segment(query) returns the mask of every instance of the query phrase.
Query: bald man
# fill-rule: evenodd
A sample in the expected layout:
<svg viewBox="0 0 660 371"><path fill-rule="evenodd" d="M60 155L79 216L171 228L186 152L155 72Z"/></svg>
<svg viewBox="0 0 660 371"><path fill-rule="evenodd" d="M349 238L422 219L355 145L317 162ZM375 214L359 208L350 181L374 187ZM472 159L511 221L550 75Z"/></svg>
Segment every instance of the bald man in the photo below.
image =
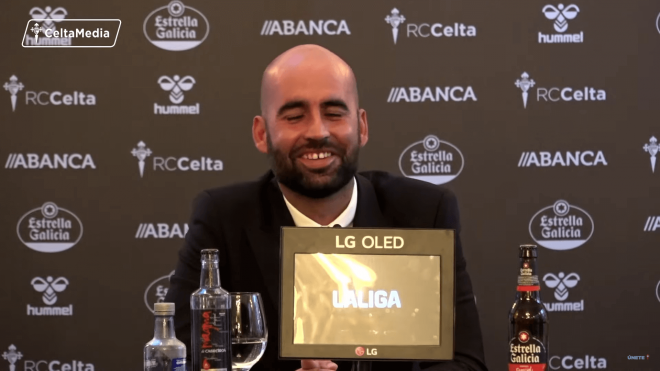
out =
<svg viewBox="0 0 660 371"><path fill-rule="evenodd" d="M261 90L261 114L253 118L252 135L256 148L268 156L272 169L258 180L204 191L196 198L188 232L165 301L176 303L176 334L190 352L190 296L200 285L200 250L215 247L220 250L220 272L222 287L231 292L260 292L264 302L269 342L263 357L251 370L350 370L350 363L327 360L278 361L279 319L279 264L280 230L281 226L316 227L333 226L371 228L440 228L456 230L456 280L455 355L453 361L430 363L406 362L375 362L372 370L486 370L478 315L458 233L460 229L457 200L450 190L423 182L378 171L357 172L359 151L369 140L367 112L359 107L357 83L352 70L341 58L324 48L314 45L301 45L284 52L268 65L263 75Z"/></svg>

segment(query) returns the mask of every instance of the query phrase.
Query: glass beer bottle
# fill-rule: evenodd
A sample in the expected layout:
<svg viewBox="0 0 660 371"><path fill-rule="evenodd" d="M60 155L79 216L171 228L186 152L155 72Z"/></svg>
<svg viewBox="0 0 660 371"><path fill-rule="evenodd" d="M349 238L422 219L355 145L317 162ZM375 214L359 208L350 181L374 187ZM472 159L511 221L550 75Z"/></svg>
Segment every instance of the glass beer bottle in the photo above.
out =
<svg viewBox="0 0 660 371"><path fill-rule="evenodd" d="M548 354L548 318L546 309L540 298L540 287L537 268L537 245L521 245L519 252L520 264L516 299L509 313L509 329L508 333L509 359L509 371L543 371L547 370Z"/></svg>
<svg viewBox="0 0 660 371"><path fill-rule="evenodd" d="M231 359L230 294L220 286L219 264L218 249L206 249L201 251L201 271L200 288L191 295L191 339L192 347L191 351L192 365L191 371L230 371L232 367Z"/></svg>

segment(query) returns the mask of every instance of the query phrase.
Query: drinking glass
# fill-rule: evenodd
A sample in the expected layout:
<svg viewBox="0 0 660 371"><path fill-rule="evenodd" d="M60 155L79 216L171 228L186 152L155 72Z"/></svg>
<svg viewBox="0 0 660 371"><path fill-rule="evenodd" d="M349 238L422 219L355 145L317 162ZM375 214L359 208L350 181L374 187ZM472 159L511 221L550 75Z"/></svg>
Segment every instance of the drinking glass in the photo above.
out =
<svg viewBox="0 0 660 371"><path fill-rule="evenodd" d="M261 297L259 293L249 292L239 292L237 293L231 293L231 316L232 366L234 370L247 371L261 358L266 348L268 335L265 316L263 312L263 305Z"/></svg>

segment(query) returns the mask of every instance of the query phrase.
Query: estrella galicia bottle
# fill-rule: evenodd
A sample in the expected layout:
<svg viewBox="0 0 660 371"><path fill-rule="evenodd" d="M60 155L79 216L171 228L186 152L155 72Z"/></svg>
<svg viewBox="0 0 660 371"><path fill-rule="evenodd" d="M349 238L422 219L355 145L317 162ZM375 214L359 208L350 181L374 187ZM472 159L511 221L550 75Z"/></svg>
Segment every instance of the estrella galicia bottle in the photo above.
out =
<svg viewBox="0 0 660 371"><path fill-rule="evenodd" d="M516 299L509 313L508 347L509 351L509 371L546 371L548 359L548 318L547 311L540 298L540 287L537 268L537 245L521 245L519 252L520 263Z"/></svg>

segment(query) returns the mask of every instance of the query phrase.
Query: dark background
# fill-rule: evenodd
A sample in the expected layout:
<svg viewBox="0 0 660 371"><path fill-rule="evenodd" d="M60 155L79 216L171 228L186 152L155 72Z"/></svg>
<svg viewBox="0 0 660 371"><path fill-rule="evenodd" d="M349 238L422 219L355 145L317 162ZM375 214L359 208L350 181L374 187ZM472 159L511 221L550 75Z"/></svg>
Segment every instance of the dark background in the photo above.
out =
<svg viewBox="0 0 660 371"><path fill-rule="evenodd" d="M487 362L491 370L506 370L507 314L514 299L518 244L534 242L528 228L535 213L561 199L586 211L594 221L592 238L578 248L560 251L540 247L539 269L543 274L576 273L581 278L564 302L584 302L584 312L550 312L550 353L571 365L587 356L605 360L609 370L658 370L659 286L660 230L643 231L649 217L660 216L660 163L652 173L649 154L642 149L652 136L660 137L660 68L659 1L573 1L580 11L565 33L584 33L584 44L538 44L538 33L557 34L541 9L546 5L559 6L557 1L324 1L320 0L234 1L185 1L206 16L211 30L206 41L187 51L164 51L149 42L142 31L146 15L168 3L163 1L91 2L68 0L59 3L6 1L0 12L0 84L15 75L24 86L13 112L8 91L0 91L0 202L0 279L3 283L0 310L0 352L6 352L13 343L24 358L16 362L18 371L39 360L92 363L96 370L135 370L141 367L142 347L153 335L152 315L144 302L155 303L158 284L165 290L167 279L149 285L173 270L183 239L137 235L141 223L185 226L194 196L203 189L254 179L267 170L266 158L254 149L250 130L252 117L259 113L260 78L265 67L276 55L297 44L314 43L327 47L351 64L359 82L360 104L369 113L370 141L361 154L361 170L378 169L400 174L399 159L405 148L431 134L461 150L465 168L448 186L459 196L463 242L480 314ZM71 18L118 18L123 21L116 47L109 49L21 48L21 38L32 7L63 7ZM18 239L17 226L23 215L50 201L78 216L85 230L77 245L60 253L41 253L28 248ZM478 100L462 102L387 103L392 87L471 86ZM266 20L327 20L346 21L351 35L259 35ZM589 151L602 151L608 165L589 166L517 167L523 152ZM11 154L91 154L96 169L29 169L7 166ZM168 95L157 83L159 76L193 76L196 85L184 94L183 105L200 104L200 115L153 115L153 104L171 105ZM73 317L27 316L26 306L48 307L30 283L34 277L68 279L69 283L52 306L74 306ZM537 102L536 87L571 87L579 90L586 86L606 90L606 101ZM26 105L26 91L85 92L96 96L95 106ZM222 159L223 171L162 171L153 169L154 156ZM406 24L457 23L476 26L476 37L407 37ZM513 84L525 71L536 81L524 110L520 90ZM396 6L406 18L394 46L391 26L383 20ZM141 140L153 153L146 160L143 178L131 152ZM556 303L553 289L542 283L542 299ZM630 361L627 356L648 355L648 361ZM564 369L556 358L551 369Z"/></svg>

